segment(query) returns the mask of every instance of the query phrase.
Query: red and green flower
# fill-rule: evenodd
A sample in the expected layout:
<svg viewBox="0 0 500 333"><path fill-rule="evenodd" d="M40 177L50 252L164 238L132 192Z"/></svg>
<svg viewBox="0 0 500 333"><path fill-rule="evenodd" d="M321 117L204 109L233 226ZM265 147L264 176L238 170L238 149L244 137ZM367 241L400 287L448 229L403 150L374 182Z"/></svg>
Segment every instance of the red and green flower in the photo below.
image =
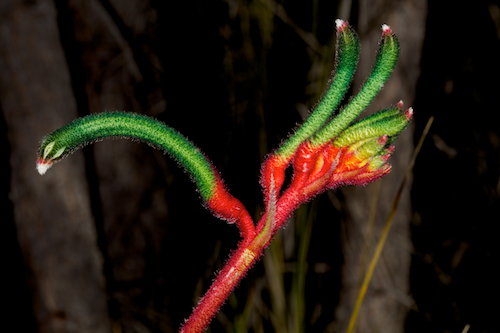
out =
<svg viewBox="0 0 500 333"><path fill-rule="evenodd" d="M262 166L260 180L263 190L265 210L259 222L255 224L247 210L240 201L229 193L219 173L205 155L182 135L168 126L152 118L128 112L107 112L80 118L48 135L43 140L38 150L37 169L42 175L55 163L77 149L101 139L111 137L129 138L145 142L170 154L190 175L198 190L205 205L216 216L239 227L242 240L190 317L181 327L180 332L202 332L247 271L260 257L276 233L299 206L326 190L347 185L365 185L389 173L391 169L388 160L394 151L393 143L412 118L412 108L405 110L402 102L358 121L356 119L377 95L394 69L399 53L399 42L389 26L382 25L382 36L373 70L358 94L346 105L339 108L352 80L359 58L359 41L355 32L347 22L337 19L337 39L336 64L327 91L304 124L277 149L268 155ZM287 169L291 169L291 178L287 179Z"/></svg>

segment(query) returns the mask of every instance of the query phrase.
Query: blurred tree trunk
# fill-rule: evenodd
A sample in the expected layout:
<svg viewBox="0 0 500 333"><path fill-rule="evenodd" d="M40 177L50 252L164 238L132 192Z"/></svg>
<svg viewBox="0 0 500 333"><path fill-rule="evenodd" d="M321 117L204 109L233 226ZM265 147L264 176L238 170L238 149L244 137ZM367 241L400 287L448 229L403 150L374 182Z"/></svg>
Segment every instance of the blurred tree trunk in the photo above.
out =
<svg viewBox="0 0 500 333"><path fill-rule="evenodd" d="M12 201L18 240L29 277L29 283L32 290L34 312L38 326L39 332L109 332L111 328L108 315L104 281L102 270L103 262L97 243L96 232L91 210L82 154L78 153L65 163L56 166L57 172L50 172L42 177L36 172L34 159L38 143L45 134L65 124L77 116L77 108L71 86L69 71L60 41L57 23L57 13L53 2L48 0L31 1L2 1L0 8L0 103L8 130L7 136L10 144L11 188L9 196Z"/></svg>
<svg viewBox="0 0 500 333"><path fill-rule="evenodd" d="M340 303L336 313L336 332L342 332L346 330L367 266L368 261L376 245L413 152L413 143L414 128L412 124L396 141L396 152L389 161L393 167L391 174L380 180L381 184L374 183L365 188L353 187L341 189L346 199L346 219L343 224L343 250L345 262L342 273L343 284ZM360 61L353 88L356 92L370 72L374 57L374 50L380 37L380 26L387 23L396 33L401 43L401 54L395 70L382 91L369 108L368 113L396 104L400 100L405 101L405 107L411 106L414 102L417 82L420 75L420 59L424 36L428 2L421 0L390 1L384 0L371 1L363 0L359 2L359 23L355 23L362 45ZM403 332L406 315L413 303L409 295L409 273L412 245L410 236L411 206L409 189L412 185L409 181L404 191L388 238L358 316L355 332L379 332L390 333ZM370 212L373 197L378 195L375 223L371 236L369 229ZM369 256L365 251L365 241L370 245Z"/></svg>

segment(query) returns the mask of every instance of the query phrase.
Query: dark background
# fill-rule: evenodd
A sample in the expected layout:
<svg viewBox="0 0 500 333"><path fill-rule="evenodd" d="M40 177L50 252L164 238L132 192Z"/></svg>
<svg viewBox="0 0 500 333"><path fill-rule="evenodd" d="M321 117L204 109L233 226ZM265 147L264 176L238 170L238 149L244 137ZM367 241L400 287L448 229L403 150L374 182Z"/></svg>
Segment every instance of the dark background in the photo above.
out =
<svg viewBox="0 0 500 333"><path fill-rule="evenodd" d="M103 141L74 154L40 177L35 170L36 149L43 136L77 117L106 110L129 110L154 116L186 135L215 163L233 194L258 218L261 207L259 167L264 155L279 145L319 98L334 62L334 18L348 19L359 32L363 49L354 93L368 74L382 23L390 24L400 38L402 55L392 80L375 103L393 104L402 98L415 109L415 118L390 160L395 170L382 183L382 188L398 188L413 149L431 115L436 118L419 155L385 251L359 319L358 332L460 332L469 323L471 332L497 332L498 305L496 227L498 222L500 185L499 69L500 5L491 1L475 1L462 4L450 1L239 1L112 1L4 0L0 6L0 101L4 174L2 178L3 245L4 326L24 332L175 332L239 240L237 229L213 218L201 205L190 179L172 160L147 146L121 140ZM249 274L210 326L212 331L288 332L344 332L360 277L349 275L362 267L352 245L366 241L351 228L356 225L365 234L368 214L374 186L330 191L303 208ZM374 238L378 237L395 195L381 191ZM305 297L293 289L301 269L305 272ZM283 298L278 297L271 281L282 281ZM294 300L302 299L303 312L294 310ZM303 315L300 326L294 326L299 312Z"/></svg>

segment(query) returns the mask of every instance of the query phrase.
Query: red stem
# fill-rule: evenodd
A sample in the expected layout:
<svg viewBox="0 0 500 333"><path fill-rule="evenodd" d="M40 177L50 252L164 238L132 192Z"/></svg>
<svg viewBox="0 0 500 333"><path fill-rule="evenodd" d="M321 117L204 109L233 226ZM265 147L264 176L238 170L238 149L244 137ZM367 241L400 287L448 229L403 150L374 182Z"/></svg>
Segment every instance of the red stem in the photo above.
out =
<svg viewBox="0 0 500 333"><path fill-rule="evenodd" d="M251 245L255 242L250 242L243 240L218 275L212 285L188 319L183 325L180 330L181 333L191 333L202 332L210 322L231 293L248 270L261 255L264 247L259 248Z"/></svg>
<svg viewBox="0 0 500 333"><path fill-rule="evenodd" d="M193 333L202 332L222 306L230 294L239 283L249 269L261 256L263 251L271 241L276 229L276 225L282 225L282 222L277 220L276 209L276 200L274 195L271 195L271 199L266 212L262 217L258 225L257 234L250 238L243 239L236 250L224 266L209 289L201 300L196 308L188 319L181 328L179 332L186 333ZM286 218L290 213L280 215ZM272 181L271 189L274 189L274 182Z"/></svg>
<svg viewBox="0 0 500 333"><path fill-rule="evenodd" d="M273 175L269 182L269 193L266 211L255 229L253 223L248 221L248 217L238 207L238 213L235 212L232 205L221 205L219 200L214 200L211 207L214 211L223 212L226 217L234 217L244 239L240 243L237 249L224 266L209 289L200 301L191 315L181 328L180 333L196 333L204 330L249 269L261 256L263 251L270 243L274 234L297 207L305 200L307 195L300 195L300 183L287 189L278 200ZM224 197L226 199L231 198L233 204L240 203L228 195L224 191L218 194L217 199Z"/></svg>

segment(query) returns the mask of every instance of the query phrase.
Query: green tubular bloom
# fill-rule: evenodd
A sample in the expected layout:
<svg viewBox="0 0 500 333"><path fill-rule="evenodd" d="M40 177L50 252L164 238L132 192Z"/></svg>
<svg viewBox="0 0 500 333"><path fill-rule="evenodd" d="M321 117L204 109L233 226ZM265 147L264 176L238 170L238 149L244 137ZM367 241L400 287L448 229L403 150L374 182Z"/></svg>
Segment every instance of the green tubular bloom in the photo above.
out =
<svg viewBox="0 0 500 333"><path fill-rule="evenodd" d="M362 144L355 152L356 157L361 160L367 159L373 156L378 155L382 150L383 152L383 148L387 141L387 136L383 136L381 137L377 137L369 139L366 143Z"/></svg>
<svg viewBox="0 0 500 333"><path fill-rule="evenodd" d="M355 128L363 126L367 126L371 124L386 118L388 118L392 116L397 116L402 114L402 110L398 107L390 107L378 111L369 116L368 116L353 124L349 127Z"/></svg>
<svg viewBox="0 0 500 333"><path fill-rule="evenodd" d="M387 25L382 25L383 32L376 59L372 72L360 91L340 113L327 125L319 131L312 141L316 145L320 145L325 143L341 133L371 102L380 91L391 74L396 64L400 51L398 39Z"/></svg>
<svg viewBox="0 0 500 333"><path fill-rule="evenodd" d="M408 124L409 120L406 115L398 110L399 114L393 114L394 109L386 109L374 115L375 117L372 118L368 117L354 124L343 132L333 141L333 145L337 147L346 147L360 141L385 135L392 139L392 137L396 136L404 130ZM386 110L386 116L383 116L385 112Z"/></svg>
<svg viewBox="0 0 500 333"><path fill-rule="evenodd" d="M144 142L169 154L177 160L191 175L205 201L209 201L214 192L217 177L211 163L207 159L189 140L173 129L158 120L146 116L128 112L104 112L77 119L45 137L39 147L38 154L37 168L41 175L53 164L79 148L105 138L127 138Z"/></svg>
<svg viewBox="0 0 500 333"><path fill-rule="evenodd" d="M337 40L336 67L328 89L314 111L292 137L279 148L277 154L281 155L286 159L292 156L299 145L321 128L339 105L343 98L353 78L358 63L360 46L358 36L352 27L346 22L341 20L337 20Z"/></svg>

